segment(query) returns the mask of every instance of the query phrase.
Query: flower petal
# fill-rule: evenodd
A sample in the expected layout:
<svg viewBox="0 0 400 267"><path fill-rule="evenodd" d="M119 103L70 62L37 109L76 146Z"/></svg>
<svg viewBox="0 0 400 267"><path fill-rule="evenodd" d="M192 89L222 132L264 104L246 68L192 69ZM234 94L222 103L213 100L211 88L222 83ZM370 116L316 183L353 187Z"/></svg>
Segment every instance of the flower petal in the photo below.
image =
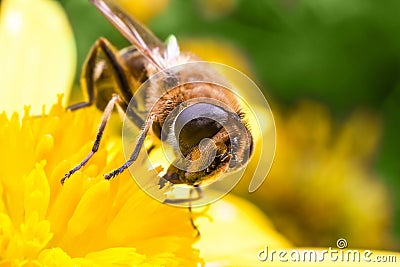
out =
<svg viewBox="0 0 400 267"><path fill-rule="evenodd" d="M47 177L43 169L46 163L42 162L37 164L36 168L24 179L24 198L25 216L26 218L30 217L33 213L37 213L40 219L44 218L46 214L49 202L50 196L50 190L48 182Z"/></svg>
<svg viewBox="0 0 400 267"><path fill-rule="evenodd" d="M73 81L76 61L76 50L73 35L66 16L58 2L45 0L4 0L1 4L0 29L0 89L0 99L8 99L2 102L1 109L10 112L17 110L22 113L24 105L32 105L32 114L41 114L43 104L54 102L54 96L57 92L63 93L67 96Z"/></svg>

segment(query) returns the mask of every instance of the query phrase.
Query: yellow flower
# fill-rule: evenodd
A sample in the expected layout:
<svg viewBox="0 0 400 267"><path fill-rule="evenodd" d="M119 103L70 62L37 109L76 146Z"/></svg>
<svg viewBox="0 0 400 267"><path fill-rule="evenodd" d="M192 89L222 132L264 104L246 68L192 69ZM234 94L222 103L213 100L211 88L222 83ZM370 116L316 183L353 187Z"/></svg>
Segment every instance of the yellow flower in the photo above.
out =
<svg viewBox="0 0 400 267"><path fill-rule="evenodd" d="M231 13L237 9L239 2L238 0L196 0L195 3L197 6L198 11L204 16L204 18L209 20L216 19L230 15Z"/></svg>
<svg viewBox="0 0 400 267"><path fill-rule="evenodd" d="M266 265L257 259L257 251L261 249L267 244L272 248L277 249L290 248L294 246L288 240L275 230L275 228L269 220L256 206L245 200L228 194L227 196L211 205L207 211L207 216L201 216L196 221L200 228L201 232L201 238L194 246L200 249L200 254L205 261L213 266L245 266ZM198 208L197 210L201 210L205 208ZM206 193L211 194L211 192Z"/></svg>
<svg viewBox="0 0 400 267"><path fill-rule="evenodd" d="M187 39L180 40L180 45L181 49L185 51L189 51L199 56L204 60L214 62L222 63L235 68L247 75L252 76L250 64L247 59L243 52L239 49L232 43L228 41L219 39L207 38L189 38Z"/></svg>
<svg viewBox="0 0 400 267"><path fill-rule="evenodd" d="M273 110L277 128L277 149L273 166L269 175L261 188L253 194L247 194L248 179L244 178L237 188L237 192L258 204L270 217L283 234L297 245L306 246L328 246L339 237L345 237L353 247L373 248L378 249L394 247L390 232L391 208L388 190L373 171L371 164L380 137L380 121L378 116L365 111L354 112L343 124L334 123L326 107L312 101L302 101L290 112L282 112L276 106Z"/></svg>
<svg viewBox="0 0 400 267"><path fill-rule="evenodd" d="M133 17L145 23L160 13L168 6L169 0L153 0L149 1L145 0L114 0L119 5Z"/></svg>
<svg viewBox="0 0 400 267"><path fill-rule="evenodd" d="M310 266L350 266L354 267L369 266L377 266L377 261L385 261L384 266L398 266L400 252L364 249L360 249L349 243L347 248L339 249L336 240L332 240L332 244L325 247L297 247L290 243L286 238L276 231L272 223L254 204L230 194L210 206L207 212L208 217L202 216L196 221L200 227L202 234L199 242L194 246L200 248L200 254L205 261L207 266ZM316 258L310 257L311 253L315 253Z"/></svg>
<svg viewBox="0 0 400 267"><path fill-rule="evenodd" d="M135 266L148 264L158 266L195 265L199 262L198 253L192 246L195 241L195 231L190 223L188 210L166 206L153 199L140 190L127 171L112 181L105 181L102 174L117 167L124 161L120 139L113 140L112 136L104 136L104 145L83 170L75 174L62 186L59 179L90 150L100 116L93 107L75 112L65 112L60 99L58 104L52 107L49 113L39 118L31 117L26 113L21 123L16 112L9 120L4 112L0 117L0 145L2 149L0 164L0 191L1 195L0 208L0 264L8 263L14 266L54 266L105 266L118 265ZM146 175L147 169L143 167L136 170L136 175Z"/></svg>
<svg viewBox="0 0 400 267"><path fill-rule="evenodd" d="M72 84L75 70L76 58L76 50L73 35L67 17L58 2L46 0L1 0L0 29L0 88L1 110L6 110L11 113L16 110L22 113L24 105L31 105L31 112L36 115L41 113L42 105L54 102L53 97L58 93L62 93L67 97L63 98L67 101L70 88Z"/></svg>

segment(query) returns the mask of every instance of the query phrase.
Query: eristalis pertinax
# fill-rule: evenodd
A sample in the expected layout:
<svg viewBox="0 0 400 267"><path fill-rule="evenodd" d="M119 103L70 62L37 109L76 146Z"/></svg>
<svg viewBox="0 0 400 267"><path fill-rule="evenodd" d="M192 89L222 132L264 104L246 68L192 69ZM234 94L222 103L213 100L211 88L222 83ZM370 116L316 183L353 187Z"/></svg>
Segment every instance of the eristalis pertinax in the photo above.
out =
<svg viewBox="0 0 400 267"><path fill-rule="evenodd" d="M158 182L161 188L167 183L174 185L184 184L190 186L192 192L187 198L165 199L164 203L176 203L193 201L202 197L201 186L217 180L227 173L240 169L248 163L253 150L253 138L246 121L246 115L242 110L238 95L224 86L224 77L200 63L196 64L200 59L193 54L180 52L176 39L170 36L164 44L146 28L127 14L111 0L90 0L94 5L124 36L133 45L119 51L107 40L103 38L98 39L92 48L85 62L81 78L81 86L87 91L88 101L72 105L67 109L74 110L93 105L104 112L92 150L76 167L72 169L61 179L62 183L86 164L98 149L106 125L115 106L125 111L125 116L141 130L130 156L120 167L104 175L105 179L111 179L127 169L137 159L148 133L162 141L171 140L171 134L177 138L174 144L179 150L180 156L173 160ZM134 99L137 89L147 83L144 99L146 116L135 111L138 104ZM151 78L155 76L159 77L156 82ZM198 196L191 196L196 191Z"/></svg>

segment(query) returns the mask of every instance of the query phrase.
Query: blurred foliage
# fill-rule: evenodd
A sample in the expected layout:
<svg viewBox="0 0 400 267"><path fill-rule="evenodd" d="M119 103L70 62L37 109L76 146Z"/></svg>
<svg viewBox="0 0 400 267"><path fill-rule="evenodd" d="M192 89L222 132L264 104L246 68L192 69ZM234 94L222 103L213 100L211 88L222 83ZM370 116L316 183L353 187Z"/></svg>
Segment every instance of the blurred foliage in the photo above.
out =
<svg viewBox="0 0 400 267"><path fill-rule="evenodd" d="M370 120L372 128L354 128L355 141L359 135L361 140L378 126L383 129L375 147L368 155L368 168L365 175L375 177L375 173L388 184L395 209L395 231L400 238L400 142L398 138L400 131L400 20L400 0L352 0L229 0L225 1L215 0L170 0L165 10L155 8L162 13L152 18L138 18L149 22L150 28L162 39L173 33L180 40L210 40L202 49L212 51L211 43L227 44L250 64L243 68L250 71L264 90L267 97L280 105L283 114L301 99L312 99L324 104L331 115L326 118L332 122L332 128L344 123L357 124L348 115L362 107L370 110L371 117L363 117L362 120L367 126ZM105 36L120 48L128 44L86 0L60 0L67 11L76 35L78 51L78 67L79 69L90 47L99 36ZM314 122L312 116L303 135L313 135ZM370 191L366 190L359 198L370 198ZM267 180L263 190L274 190ZM342 160L352 161L361 155L353 155ZM380 210L371 210L369 216L377 216ZM381 123L376 124L376 117L381 118ZM283 132L289 141L291 134ZM201 41L196 47L201 51ZM341 186L346 187L348 182L344 181ZM332 130L333 135L340 133Z"/></svg>

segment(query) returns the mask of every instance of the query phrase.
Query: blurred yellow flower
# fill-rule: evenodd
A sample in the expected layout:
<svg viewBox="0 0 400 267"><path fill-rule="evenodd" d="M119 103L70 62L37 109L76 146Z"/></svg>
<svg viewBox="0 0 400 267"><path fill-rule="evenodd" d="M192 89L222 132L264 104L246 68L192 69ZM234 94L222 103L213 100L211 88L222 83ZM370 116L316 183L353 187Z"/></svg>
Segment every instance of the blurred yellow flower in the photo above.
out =
<svg viewBox="0 0 400 267"><path fill-rule="evenodd" d="M194 246L199 248L201 257L210 265L221 266L245 266L266 265L257 259L257 251L261 249L267 244L271 248L278 249L289 248L294 247L288 240L275 230L274 226L269 220L256 206L245 200L228 194L227 196L211 205L207 211L207 216L201 216L196 221L200 228L201 232L201 238ZM194 211L205 209L203 208L198 208ZM212 192L207 192L207 194L212 194Z"/></svg>
<svg viewBox="0 0 400 267"><path fill-rule="evenodd" d="M204 18L211 20L214 19L218 19L222 17L226 16L232 13L237 8L238 4L238 0L196 0L195 2L197 6L198 11L204 16Z"/></svg>
<svg viewBox="0 0 400 267"><path fill-rule="evenodd" d="M222 63L235 68L242 72L251 77L251 68L247 58L243 52L239 49L232 43L228 41L219 39L207 38L189 38L187 39L179 40L179 44L182 50L191 52L197 55L204 60L214 62Z"/></svg>
<svg viewBox="0 0 400 267"><path fill-rule="evenodd" d="M133 17L144 23L148 22L152 18L162 12L169 4L169 0L150 0L152 1L144 0L115 0L115 2L123 8L127 12Z"/></svg>
<svg viewBox="0 0 400 267"><path fill-rule="evenodd" d="M6 110L11 113L16 110L23 112L24 105L31 105L31 112L36 115L41 113L42 105L53 102L53 97L58 93L63 93L67 99L73 81L76 61L76 50L72 31L65 14L58 2L46 0L1 0L0 29L0 88L1 110Z"/></svg>
<svg viewBox="0 0 400 267"><path fill-rule="evenodd" d="M335 239L330 246L322 247L297 247L290 243L286 238L276 231L272 223L254 204L230 194L210 206L207 212L208 217L203 216L195 220L201 230L202 235L195 247L199 248L201 256L208 266L307 266L351 266L355 267L368 266L377 266L378 261L387 266L396 267L400 258L400 252L364 249L359 249L351 244L347 248L339 249Z"/></svg>
<svg viewBox="0 0 400 267"><path fill-rule="evenodd" d="M124 265L129 266L153 265L180 266L195 266L200 261L197 251L191 247L195 241L195 231L190 223L188 211L164 205L146 195L136 184L127 171L112 181L105 181L102 174L115 168L123 161L121 141L106 135L99 151L82 171L77 173L62 186L59 179L90 150L100 116L92 107L74 112L66 112L60 102L47 114L39 118L30 117L27 110L21 124L16 112L9 120L4 112L0 117L0 146L2 150L0 166L0 263L12 266L106 266ZM144 167L136 169L136 175L146 175L148 169Z"/></svg>
<svg viewBox="0 0 400 267"><path fill-rule="evenodd" d="M339 237L346 237L351 247L376 248L389 248L393 246L390 230L391 208L388 190L373 171L371 164L380 137L380 121L378 116L365 111L354 112L343 124L333 123L326 106L310 101L304 101L291 111L280 111L277 107L273 108L277 131L277 149L272 170L261 188L253 194L247 194L248 177L242 180L236 192L258 204L270 217L280 231L298 246L329 246Z"/></svg>

